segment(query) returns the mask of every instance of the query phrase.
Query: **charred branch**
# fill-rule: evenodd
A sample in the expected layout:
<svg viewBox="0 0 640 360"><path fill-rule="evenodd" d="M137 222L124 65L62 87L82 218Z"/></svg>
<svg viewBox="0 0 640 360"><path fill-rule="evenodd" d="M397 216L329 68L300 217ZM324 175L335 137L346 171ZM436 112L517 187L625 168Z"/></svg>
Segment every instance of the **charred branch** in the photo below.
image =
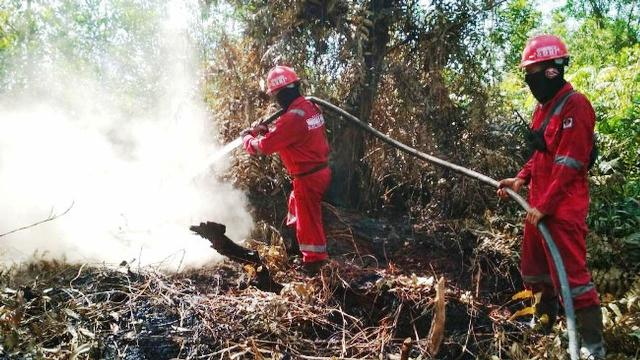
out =
<svg viewBox="0 0 640 360"><path fill-rule="evenodd" d="M212 248L222 255L230 259L243 265L251 265L256 269L257 287L264 291L279 293L283 286L273 280L267 267L260 258L259 254L255 251L245 248L235 243L225 235L226 229L225 225L212 222L205 222L190 227L190 230L196 233L202 237L210 241Z"/></svg>

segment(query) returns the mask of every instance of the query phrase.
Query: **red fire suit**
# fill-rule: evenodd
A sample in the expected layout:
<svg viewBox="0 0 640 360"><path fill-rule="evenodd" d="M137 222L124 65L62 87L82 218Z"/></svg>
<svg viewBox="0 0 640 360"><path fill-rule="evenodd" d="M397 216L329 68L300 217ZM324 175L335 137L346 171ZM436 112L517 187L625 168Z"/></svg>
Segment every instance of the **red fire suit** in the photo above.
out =
<svg viewBox="0 0 640 360"><path fill-rule="evenodd" d="M587 231L586 219L589 203L589 194L587 174L595 123L595 113L588 99L582 94L575 92L568 96L562 105L559 101L567 94L574 91L568 82L549 102L536 108L532 118L533 129L539 129L545 118L552 114L544 135L547 151L536 151L516 176L529 183L529 203L546 215L544 221L548 228L560 253L566 270L575 309L599 305L599 298L586 265L586 249L585 238ZM526 223L521 252L521 270L524 283L535 292L542 291L545 299L557 296L560 287L554 264L544 240L533 224Z"/></svg>
<svg viewBox="0 0 640 360"><path fill-rule="evenodd" d="M278 153L285 167L293 179L293 190L289 196L287 225L296 227L296 235L300 250L303 255L303 262L309 263L323 260L327 258L326 243L322 220L321 201L330 181L331 172L328 166L329 147L326 135L323 115L318 107L303 97L299 97L290 104L287 110L275 123L275 127L258 140L258 148L264 154Z"/></svg>

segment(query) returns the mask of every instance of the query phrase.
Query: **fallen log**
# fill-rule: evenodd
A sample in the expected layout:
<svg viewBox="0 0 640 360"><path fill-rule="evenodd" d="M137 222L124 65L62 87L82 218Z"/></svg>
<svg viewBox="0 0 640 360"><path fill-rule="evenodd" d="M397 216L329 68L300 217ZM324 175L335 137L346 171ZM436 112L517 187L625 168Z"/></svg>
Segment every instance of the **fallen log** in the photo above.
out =
<svg viewBox="0 0 640 360"><path fill-rule="evenodd" d="M225 225L212 222L204 222L199 225L190 226L190 230L210 241L212 248L222 255L230 259L243 265L252 265L256 270L257 288L264 291L279 293L283 286L273 280L266 265L262 261L257 251L251 250L243 247L235 243L225 235L226 229Z"/></svg>

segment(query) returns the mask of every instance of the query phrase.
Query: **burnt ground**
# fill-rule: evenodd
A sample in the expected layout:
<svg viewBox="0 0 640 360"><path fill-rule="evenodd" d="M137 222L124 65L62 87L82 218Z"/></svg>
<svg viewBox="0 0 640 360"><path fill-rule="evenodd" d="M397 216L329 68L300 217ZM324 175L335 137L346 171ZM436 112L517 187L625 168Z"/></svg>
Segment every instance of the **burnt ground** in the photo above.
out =
<svg viewBox="0 0 640 360"><path fill-rule="evenodd" d="M324 214L332 262L318 275L310 278L300 271L276 240L290 237L282 228L267 226L256 232L254 245L267 260L271 271L284 288L279 295L255 289L255 271L227 261L205 268L169 274L150 268L138 270L123 263L119 268L96 265L75 265L44 261L4 270L0 276L0 328L2 332L0 359L312 359L346 358L361 359L466 359L485 358L522 359L538 356L549 358L566 358L566 340L562 335L562 323L553 336L542 337L528 326L530 317L509 322L509 316L527 305L510 297L521 288L513 252L515 233L499 222L484 224L450 221L419 224L405 217L390 218L368 217L326 205ZM439 299L445 304L444 318L437 316ZM437 292L438 279L444 279L443 292ZM619 359L633 358L631 349ZM626 342L625 346L634 349L635 344Z"/></svg>

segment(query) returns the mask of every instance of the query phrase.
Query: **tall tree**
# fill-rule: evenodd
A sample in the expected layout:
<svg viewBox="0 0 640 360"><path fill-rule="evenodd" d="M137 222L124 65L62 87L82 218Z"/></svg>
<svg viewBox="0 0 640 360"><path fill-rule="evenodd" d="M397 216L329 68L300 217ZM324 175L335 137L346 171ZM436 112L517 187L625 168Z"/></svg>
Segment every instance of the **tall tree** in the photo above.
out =
<svg viewBox="0 0 640 360"><path fill-rule="evenodd" d="M388 0L372 0L361 18L359 30L364 41L359 44L362 48L359 71L361 75L358 88L351 90L356 94L350 107L356 112L361 120L369 122L383 72L383 68L390 38L389 33L394 14L395 2ZM334 172L331 193L334 201L344 205L358 206L361 194L367 195L363 185L369 182L363 181L368 171L366 164L362 162L365 148L364 140L365 134L359 129L352 127L347 127L337 134L333 143L337 146L332 157L334 162L333 166Z"/></svg>
<svg viewBox="0 0 640 360"><path fill-rule="evenodd" d="M234 116L233 107L263 109L265 98L259 95L258 84L270 67L278 63L293 65L307 81L307 91L319 96L327 98L383 131L424 151L437 153L453 160L466 161L469 157L469 113L482 119L482 112L471 111L471 107L484 107L484 76L474 77L466 76L470 73L487 74L486 51L482 44L484 21L496 4L479 0L436 1L427 5L418 0L300 1L273 2L251 1L234 1L235 14L242 27L242 36L225 35L230 41L214 55L210 81L228 100L215 100L216 113ZM327 113L333 155L334 179L333 192L335 201L345 205L370 209L388 205L410 208L412 194L431 193L442 174L386 147ZM464 211L467 201L460 196L459 206L446 205L445 214ZM233 126L247 126L246 119Z"/></svg>

